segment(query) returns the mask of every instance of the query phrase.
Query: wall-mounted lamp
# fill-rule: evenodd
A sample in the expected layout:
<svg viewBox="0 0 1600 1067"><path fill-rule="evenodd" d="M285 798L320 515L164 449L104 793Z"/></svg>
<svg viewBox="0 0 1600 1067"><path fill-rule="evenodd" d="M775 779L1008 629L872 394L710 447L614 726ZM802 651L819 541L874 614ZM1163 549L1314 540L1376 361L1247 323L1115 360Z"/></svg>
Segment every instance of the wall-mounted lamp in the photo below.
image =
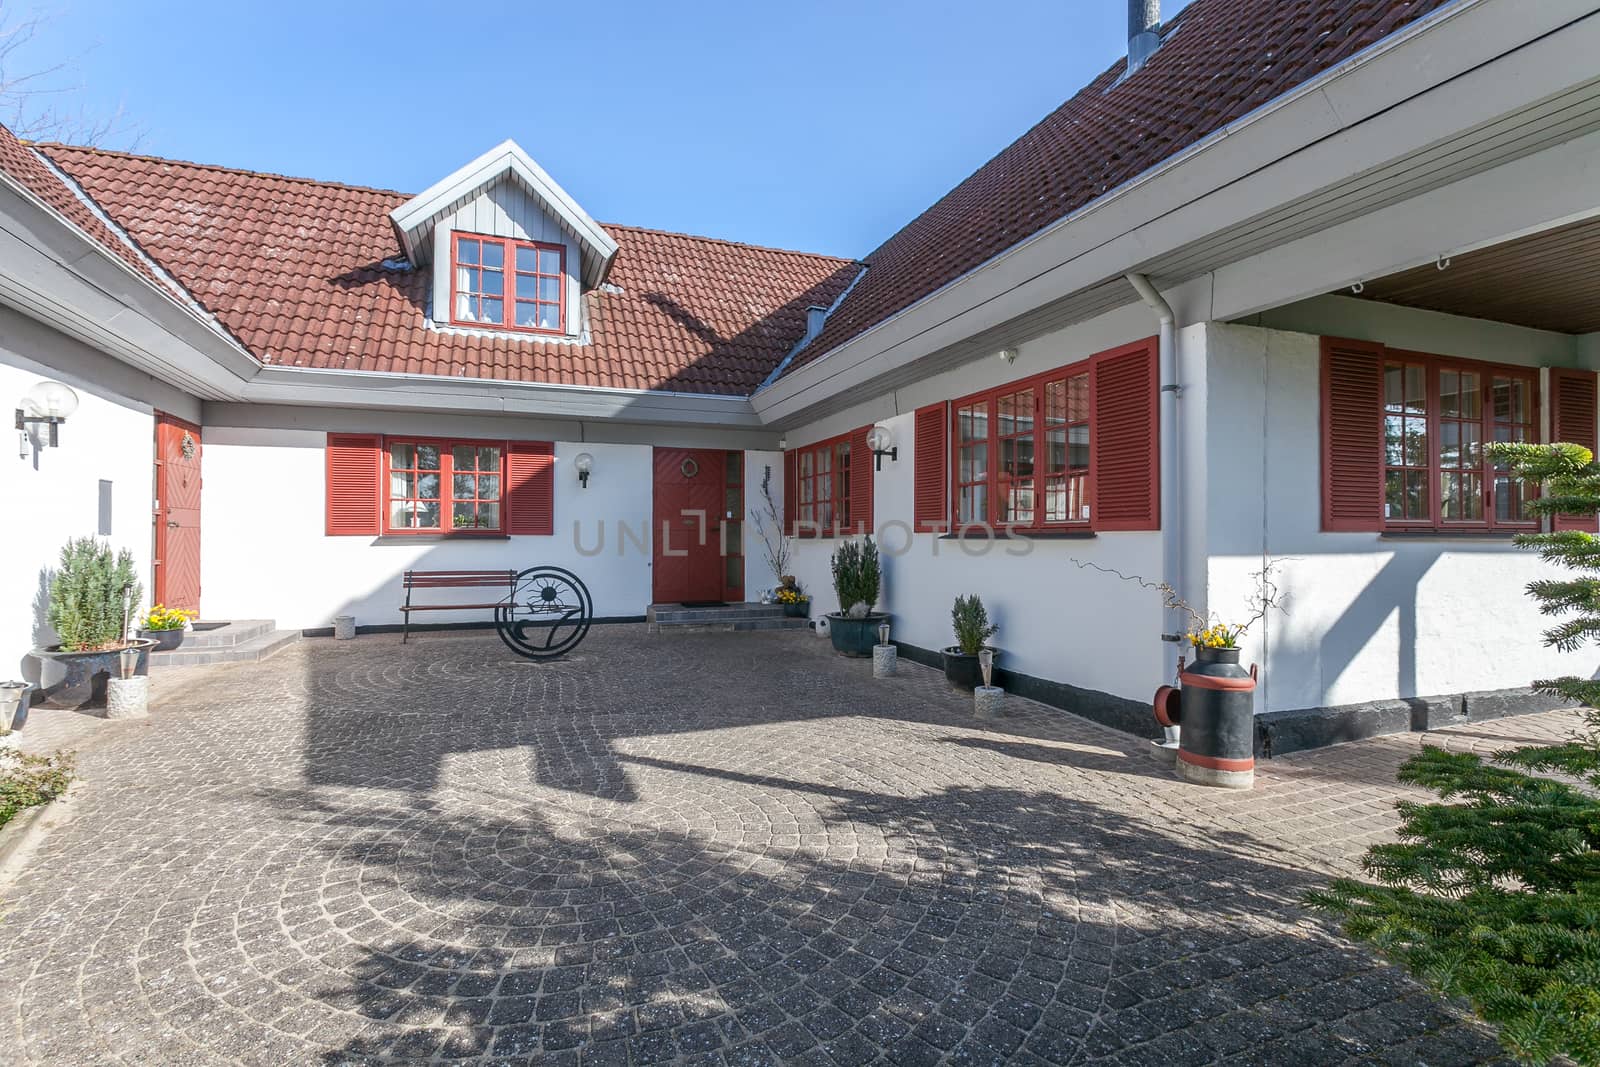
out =
<svg viewBox="0 0 1600 1067"><path fill-rule="evenodd" d="M583 451L574 457L574 467L578 474L581 487L586 488L593 465L593 455Z"/></svg>
<svg viewBox="0 0 1600 1067"><path fill-rule="evenodd" d="M872 427L867 436L867 444L875 459L875 470L881 471L881 464L883 456L888 456L893 462L898 460L898 448L892 446L892 433L887 427L880 424Z"/></svg>
<svg viewBox="0 0 1600 1067"><path fill-rule="evenodd" d="M787 437L781 437L778 441L778 449L781 451L786 451L788 447Z"/></svg>
<svg viewBox="0 0 1600 1067"><path fill-rule="evenodd" d="M1009 365L1013 364L1017 358L1018 354L1017 350L1012 348L1001 348L997 354L999 359L1003 362Z"/></svg>
<svg viewBox="0 0 1600 1067"><path fill-rule="evenodd" d="M75 412L79 404L78 396L71 388L59 382L46 380L36 383L21 400L15 412L15 428L25 434L32 425L48 425L47 446L56 448L59 444L58 426Z"/></svg>

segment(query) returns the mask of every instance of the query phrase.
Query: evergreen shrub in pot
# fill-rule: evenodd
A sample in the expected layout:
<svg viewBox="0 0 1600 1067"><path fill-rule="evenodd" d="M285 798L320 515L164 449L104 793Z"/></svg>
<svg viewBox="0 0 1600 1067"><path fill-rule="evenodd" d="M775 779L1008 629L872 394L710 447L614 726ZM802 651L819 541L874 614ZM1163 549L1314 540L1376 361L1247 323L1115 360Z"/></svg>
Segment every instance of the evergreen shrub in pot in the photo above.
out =
<svg viewBox="0 0 1600 1067"><path fill-rule="evenodd" d="M828 614L829 634L835 651L851 657L870 657L877 640L877 626L888 618L887 614L873 611L881 586L881 567L878 548L869 536L859 541L851 540L840 543L832 555L832 573L841 611Z"/></svg>
<svg viewBox="0 0 1600 1067"><path fill-rule="evenodd" d="M135 674L144 674L148 668L148 652L154 641L125 639L142 592L129 551L114 554L109 546L93 538L70 539L62 549L59 568L51 575L47 618L60 643L33 651L32 655L41 662L39 697L35 703L58 708L81 708L104 703L106 681L120 670L120 653L131 646L141 650Z"/></svg>
<svg viewBox="0 0 1600 1067"><path fill-rule="evenodd" d="M968 691L975 689L982 681L979 653L988 646L987 642L999 629L990 623L986 608L977 594L957 596L952 611L952 625L957 644L943 649L945 675L952 686ZM997 660L1000 652L990 648Z"/></svg>

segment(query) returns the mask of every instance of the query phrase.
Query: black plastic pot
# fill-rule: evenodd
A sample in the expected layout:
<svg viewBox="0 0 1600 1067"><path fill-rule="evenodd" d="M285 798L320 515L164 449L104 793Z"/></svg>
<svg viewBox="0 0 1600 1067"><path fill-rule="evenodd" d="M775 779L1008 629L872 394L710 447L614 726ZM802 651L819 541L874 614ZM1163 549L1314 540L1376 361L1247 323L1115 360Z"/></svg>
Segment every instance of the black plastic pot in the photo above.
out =
<svg viewBox="0 0 1600 1067"><path fill-rule="evenodd" d="M72 710L104 706L107 679L121 676L120 656L122 649L85 652L63 651L58 645L43 649L36 649L30 654L40 662L40 677L31 705L40 707ZM149 653L156 645L152 640L136 639L128 644L140 650L134 676L148 675Z"/></svg>
<svg viewBox="0 0 1600 1067"><path fill-rule="evenodd" d="M982 672L978 654L967 654L962 652L959 646L951 646L942 650L944 659L944 669L947 680L953 687L970 692L982 684ZM1000 655L999 651L991 648L997 664Z"/></svg>
<svg viewBox="0 0 1600 1067"><path fill-rule="evenodd" d="M853 619L842 614L832 613L827 616L831 642L835 651L843 655L860 658L870 657L874 646L878 643L878 626L890 617L884 613L870 613L861 619Z"/></svg>
<svg viewBox="0 0 1600 1067"><path fill-rule="evenodd" d="M183 627L174 629L158 630L140 630L140 637L154 642L153 651L170 651L179 647L183 642L187 632Z"/></svg>
<svg viewBox="0 0 1600 1067"><path fill-rule="evenodd" d="M783 609L783 616L790 618L807 618L809 611L809 601L803 601L794 603L786 603L782 605Z"/></svg>

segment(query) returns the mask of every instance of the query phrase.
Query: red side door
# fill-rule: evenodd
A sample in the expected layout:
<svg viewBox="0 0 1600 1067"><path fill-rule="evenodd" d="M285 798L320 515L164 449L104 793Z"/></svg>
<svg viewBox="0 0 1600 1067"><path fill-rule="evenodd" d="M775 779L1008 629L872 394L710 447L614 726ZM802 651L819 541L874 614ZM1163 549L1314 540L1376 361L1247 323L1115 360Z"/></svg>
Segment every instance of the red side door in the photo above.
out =
<svg viewBox="0 0 1600 1067"><path fill-rule="evenodd" d="M653 599L659 603L721 600L724 593L721 542L726 454L721 451L655 448L654 453L653 508Z"/></svg>
<svg viewBox="0 0 1600 1067"><path fill-rule="evenodd" d="M159 412L156 418L156 442L154 532L155 553L152 602L199 613L201 594L201 432L198 426Z"/></svg>

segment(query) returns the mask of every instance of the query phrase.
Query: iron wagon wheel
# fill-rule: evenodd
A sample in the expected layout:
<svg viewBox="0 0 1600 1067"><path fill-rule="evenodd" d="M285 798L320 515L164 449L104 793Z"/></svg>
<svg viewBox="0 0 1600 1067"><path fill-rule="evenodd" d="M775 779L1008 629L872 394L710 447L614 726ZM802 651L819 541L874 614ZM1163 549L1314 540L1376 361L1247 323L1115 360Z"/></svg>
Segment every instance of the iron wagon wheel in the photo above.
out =
<svg viewBox="0 0 1600 1067"><path fill-rule="evenodd" d="M593 621L592 599L584 583L568 570L552 566L539 566L518 573L511 597L495 610L496 629L503 642L518 655L535 659L556 658L575 648L585 637Z"/></svg>

